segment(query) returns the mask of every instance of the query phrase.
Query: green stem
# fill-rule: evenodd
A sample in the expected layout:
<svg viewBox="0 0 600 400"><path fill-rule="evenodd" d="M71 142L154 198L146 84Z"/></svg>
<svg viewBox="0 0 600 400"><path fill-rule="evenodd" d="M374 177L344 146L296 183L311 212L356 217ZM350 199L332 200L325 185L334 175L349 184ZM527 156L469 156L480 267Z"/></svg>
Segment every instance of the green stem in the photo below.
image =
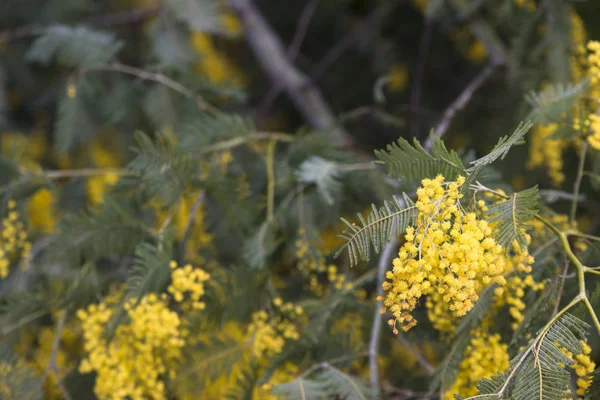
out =
<svg viewBox="0 0 600 400"><path fill-rule="evenodd" d="M269 221L273 219L274 211L274 199L275 181L274 162L275 152L276 140L271 140L268 145L267 151L266 162L267 177L268 181L267 192L267 218Z"/></svg>
<svg viewBox="0 0 600 400"><path fill-rule="evenodd" d="M294 141L294 136L289 134L273 132L255 132L247 135L237 137L207 146L201 150L200 154L204 154L219 151L221 151L237 147L252 141L268 140L284 142L290 143Z"/></svg>
<svg viewBox="0 0 600 400"><path fill-rule="evenodd" d="M587 297L584 297L582 301L583 301L593 321L597 331L599 335L600 333L600 322L591 304L591 303Z"/></svg>
<svg viewBox="0 0 600 400"><path fill-rule="evenodd" d="M573 236L590 240L595 241L600 241L600 237L599 237L592 235L586 234L573 230L570 230L565 232L565 234L569 236Z"/></svg>
<svg viewBox="0 0 600 400"><path fill-rule="evenodd" d="M585 141L581 149L581 153L579 162L578 167L577 176L574 184L574 188L573 197L570 214L570 222L572 223L575 221L578 203L581 182L583 177L585 161L588 147L587 141Z"/></svg>

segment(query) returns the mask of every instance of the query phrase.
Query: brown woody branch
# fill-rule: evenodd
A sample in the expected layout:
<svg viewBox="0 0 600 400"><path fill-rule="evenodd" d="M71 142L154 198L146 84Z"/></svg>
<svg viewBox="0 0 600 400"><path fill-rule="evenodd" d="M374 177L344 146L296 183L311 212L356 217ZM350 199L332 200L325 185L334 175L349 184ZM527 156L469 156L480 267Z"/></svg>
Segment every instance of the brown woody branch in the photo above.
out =
<svg viewBox="0 0 600 400"><path fill-rule="evenodd" d="M300 112L312 128L319 130L324 130L336 125L334 114L318 88L312 83L308 77L293 66L288 59L287 53L281 41L251 0L230 0L230 6L238 14L244 28L246 38L256 57L269 77L277 84L281 83ZM332 140L342 146L349 146L353 141L350 135L341 128L333 128L329 133Z"/></svg>

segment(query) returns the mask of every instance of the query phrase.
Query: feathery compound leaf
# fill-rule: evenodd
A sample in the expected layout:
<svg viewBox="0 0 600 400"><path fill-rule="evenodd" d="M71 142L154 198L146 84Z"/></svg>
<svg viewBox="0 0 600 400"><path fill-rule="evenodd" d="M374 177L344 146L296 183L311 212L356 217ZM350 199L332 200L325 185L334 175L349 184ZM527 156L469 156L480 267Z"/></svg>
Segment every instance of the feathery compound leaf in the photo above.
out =
<svg viewBox="0 0 600 400"><path fill-rule="evenodd" d="M414 203L408 196L404 195L402 200L395 197L392 202L385 201L384 206L379 209L374 205L372 205L372 211L366 220L361 213L357 214L360 221L360 225L353 224L342 218L347 227L343 234L339 236L346 241L340 248L335 255L336 258L344 249L348 248L349 256L351 265L357 264L359 260L366 261L370 260L371 245L377 254L382 250L385 245L395 237L403 233L408 225L414 225L418 214L418 210Z"/></svg>
<svg viewBox="0 0 600 400"><path fill-rule="evenodd" d="M494 298L494 293L495 285L491 285L483 290L479 296L479 299L472 310L468 312L466 316L461 319L456 331L456 336L450 351L440 364L436 370L431 384L429 389L434 390L441 386L442 392L451 387L454 383L458 374L459 367L471 338L470 334L473 329L480 325L481 322L492 306Z"/></svg>
<svg viewBox="0 0 600 400"><path fill-rule="evenodd" d="M585 394L585 398L589 400L600 400L600 368L598 368L591 374L592 378L592 382L590 386L588 388Z"/></svg>
<svg viewBox="0 0 600 400"><path fill-rule="evenodd" d="M94 136L94 125L90 116L85 107L81 94L64 93L58 103L57 117L54 134L56 147L62 152L68 151L76 145L89 141ZM81 80L77 89L69 87L69 90L81 91L86 89L85 80Z"/></svg>
<svg viewBox="0 0 600 400"><path fill-rule="evenodd" d="M399 139L397 144L393 143L387 146L387 150L376 150L375 155L382 162L388 166L388 174L397 178L419 181L426 178L432 178L439 174L443 175L447 181L455 180L460 175L466 175L465 169L460 158L456 152L447 150L442 140L432 137L431 139L432 147L431 154L427 153L416 139L414 141L414 147L408 141L403 138Z"/></svg>
<svg viewBox="0 0 600 400"><path fill-rule="evenodd" d="M0 347L0 397L4 400L33 400L42 399L42 392L39 387L43 387L41 380L34 370L30 367L26 361L20 359L11 351L7 345L2 344Z"/></svg>
<svg viewBox="0 0 600 400"><path fill-rule="evenodd" d="M326 398L330 394L326 389L326 384L320 381L299 377L291 382L275 385L274 384L272 391L274 395L279 396L283 400L304 400Z"/></svg>
<svg viewBox="0 0 600 400"><path fill-rule="evenodd" d="M52 258L64 258L72 264L77 264L83 261L93 261L112 254L131 254L135 248L147 235L147 230L144 224L136 219L117 202L107 198L102 205L86 214L71 214L64 217L58 228L58 234L52 238L52 244L48 247Z"/></svg>
<svg viewBox="0 0 600 400"><path fill-rule="evenodd" d="M215 379L220 376L229 376L234 365L244 362L248 357L246 350L250 347L251 342L239 342L236 338L225 334L222 333L212 336L206 339L202 339L194 348L189 349L185 366L178 374L176 378L177 384L187 394L200 395L203 385Z"/></svg>
<svg viewBox="0 0 600 400"><path fill-rule="evenodd" d="M37 61L48 65L52 59L56 59L60 64L71 67L81 67L88 66L99 63L105 63L111 60L122 47L123 43L117 39L112 33L96 30L81 26L75 27L70 27L62 25L48 27L43 31L42 35L35 40L28 52L27 58L32 61Z"/></svg>
<svg viewBox="0 0 600 400"><path fill-rule="evenodd" d="M347 374L336 368L330 365L328 365L326 369L318 374L315 379L321 382L323 390L329 394L328 398L339 398L342 400L366 400L374 398L373 390L370 388L358 378Z"/></svg>
<svg viewBox="0 0 600 400"><path fill-rule="evenodd" d="M494 228L494 236L497 242L505 248L509 248L516 239L522 248L527 247L527 242L525 236L525 225L531 218L537 214L537 203L539 198L537 185L533 187L519 192L513 193L508 199L496 204L490 206L486 213L489 224L495 224Z"/></svg>
<svg viewBox="0 0 600 400"><path fill-rule="evenodd" d="M334 195L340 192L340 183L338 180L342 172L338 167L337 163L326 160L320 157L312 157L302 163L296 172L296 176L299 182L315 184L318 192L324 202L330 205L334 204Z"/></svg>
<svg viewBox="0 0 600 400"><path fill-rule="evenodd" d="M573 106L585 92L589 85L588 80L584 80L575 86L571 83L566 85L558 84L548 86L539 92L532 91L525 96L526 100L533 108L528 117L535 123L542 124L547 124L554 123L560 119L562 113L570 111Z"/></svg>
<svg viewBox="0 0 600 400"><path fill-rule="evenodd" d="M199 32L223 33L224 29L221 23L222 11L215 0L167 0L166 5L174 14L177 18L188 25L190 29Z"/></svg>
<svg viewBox="0 0 600 400"><path fill-rule="evenodd" d="M499 398L505 398L510 394L509 398L519 400L559 400L570 396L570 373L564 368L573 362L563 354L561 349L564 348L573 353L579 353L583 350L580 341L585 338L589 326L583 321L566 312L551 325L541 330L533 341L513 358L510 363L511 367L507 372L489 380L480 382L479 388L485 390L485 394L495 395Z"/></svg>
<svg viewBox="0 0 600 400"><path fill-rule="evenodd" d="M185 154L179 153L165 138L159 137L156 144L146 135L141 132L136 132L135 137L139 147L133 149L137 153L137 157L129 163L128 168L138 175L142 184L146 185L152 194L168 205L177 201L193 179L193 167L189 157Z"/></svg>
<svg viewBox="0 0 600 400"><path fill-rule="evenodd" d="M493 148L490 153L485 156L471 162L472 167L468 168L470 173L480 167L491 164L499 158L503 159L511 148L512 146L516 145L525 144L524 137L531 127L533 126L531 122L522 122L510 136L504 136L500 138L498 142Z"/></svg>
<svg viewBox="0 0 600 400"><path fill-rule="evenodd" d="M250 118L245 116L234 114L225 114L214 116L205 114L185 123L179 128L177 133L181 138L180 146L182 150L192 152L201 151L216 140L223 141L231 138L243 136L256 131L255 122ZM214 150L219 150L218 143L210 147Z"/></svg>
<svg viewBox="0 0 600 400"><path fill-rule="evenodd" d="M157 246L149 243L142 243L136 248L135 260L132 267L129 272L125 293L127 298L135 298L140 299L149 292L158 292L166 286L170 276L170 270L171 250L169 240L165 240Z"/></svg>
<svg viewBox="0 0 600 400"><path fill-rule="evenodd" d="M254 235L245 242L243 250L243 257L250 267L258 269L264 268L270 255L276 250L280 242L279 240L276 240L274 231L275 227L274 222L270 221L265 221Z"/></svg>

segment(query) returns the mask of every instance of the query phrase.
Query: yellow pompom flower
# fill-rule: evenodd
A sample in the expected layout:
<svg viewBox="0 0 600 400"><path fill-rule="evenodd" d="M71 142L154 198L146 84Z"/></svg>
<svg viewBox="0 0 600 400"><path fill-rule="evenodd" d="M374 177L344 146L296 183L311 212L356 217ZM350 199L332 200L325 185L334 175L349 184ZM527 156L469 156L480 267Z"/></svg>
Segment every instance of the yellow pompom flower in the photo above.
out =
<svg viewBox="0 0 600 400"><path fill-rule="evenodd" d="M296 325L304 310L298 306L294 306L291 302L283 303L280 299L276 299L272 302L277 312L275 316L270 316L263 310L255 312L252 316L252 321L248 329L248 335L253 338L252 350L252 354L259 362L263 362L280 353L287 340L297 340L300 336Z"/></svg>
<svg viewBox="0 0 600 400"><path fill-rule="evenodd" d="M194 269L189 263L182 268L179 268L176 262L172 260L170 267L172 270L172 282L167 290L178 304L179 303L183 302L186 296L189 296L189 301L187 304L194 310L203 310L206 306L204 302L200 300L204 293L204 282L210 279L210 274L199 268Z"/></svg>
<svg viewBox="0 0 600 400"><path fill-rule="evenodd" d="M491 334L484 329L479 329L474 334L472 339L465 352L465 356L459 367L459 371L453 387L444 394L443 400L453 400L455 394L465 397L473 396L478 393L476 385L479 380L490 377L497 374L498 372L507 370L509 366L509 357L507 345L502 343L500 335L496 334Z"/></svg>
<svg viewBox="0 0 600 400"><path fill-rule="evenodd" d="M558 128L558 124L549 124L547 125L536 125L533 129L530 141L528 167L531 169L541 167L546 168L552 182L553 186L558 186L564 182L565 178L563 171L563 152L567 145L566 141L558 140L546 139L551 134Z"/></svg>
<svg viewBox="0 0 600 400"><path fill-rule="evenodd" d="M57 211L55 207L56 200L54 192L47 188L42 188L35 192L27 201L27 215L29 219L29 225L34 228L46 233L52 232L56 224L56 219Z"/></svg>
<svg viewBox="0 0 600 400"><path fill-rule="evenodd" d="M0 280L9 275L9 269L11 262L20 257L26 258L31 248L31 244L28 240L28 234L23 223L20 218L20 214L16 209L16 203L13 199L8 202L8 211L7 215L2 221L0 227Z"/></svg>

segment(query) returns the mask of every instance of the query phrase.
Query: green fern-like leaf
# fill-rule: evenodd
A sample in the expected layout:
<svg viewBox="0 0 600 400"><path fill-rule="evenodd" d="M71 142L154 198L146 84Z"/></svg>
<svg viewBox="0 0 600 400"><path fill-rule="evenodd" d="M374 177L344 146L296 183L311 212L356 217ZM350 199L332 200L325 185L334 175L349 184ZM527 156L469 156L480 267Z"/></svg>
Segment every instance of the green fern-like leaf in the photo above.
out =
<svg viewBox="0 0 600 400"><path fill-rule="evenodd" d="M499 244L508 249L512 244L516 240L522 248L527 247L527 242L525 236L525 230L527 222L538 213L537 204L539 198L537 186L518 192L513 193L508 199L496 204L490 206L488 211L486 212L488 221L493 224L496 224L494 228L494 237Z"/></svg>
<svg viewBox="0 0 600 400"><path fill-rule="evenodd" d="M408 225L414 225L418 214L418 210L413 201L404 194L403 199L394 197L393 201L385 201L384 206L379 209L374 205L372 205L372 213L365 219L361 213L357 214L360 221L360 225L353 224L342 218L347 227L343 234L339 236L346 241L336 253L336 258L344 249L348 249L351 265L357 264L361 260L366 261L370 260L371 246L377 254L382 250L385 245L395 237L403 233Z"/></svg>
<svg viewBox="0 0 600 400"><path fill-rule="evenodd" d="M598 368L591 374L592 380L591 385L587 389L585 394L585 398L589 400L600 400L600 368Z"/></svg>
<svg viewBox="0 0 600 400"><path fill-rule="evenodd" d="M299 182L307 183L316 185L318 193L326 204L333 205L335 195L340 193L341 185L338 180L342 172L338 167L337 163L326 160L320 157L312 157L302 163L296 173L297 178Z"/></svg>
<svg viewBox="0 0 600 400"><path fill-rule="evenodd" d="M187 24L190 29L199 32L221 33L225 32L221 23L222 10L218 6L217 2L213 0L167 0L166 4L169 10L171 10L178 19Z"/></svg>
<svg viewBox="0 0 600 400"><path fill-rule="evenodd" d="M69 150L75 146L89 141L94 135L95 129L93 121L85 105L82 92L89 89L85 80L81 80L77 86L77 95L71 96L65 92L60 99L58 103L57 117L54 134L55 144L59 151L64 152Z"/></svg>
<svg viewBox="0 0 600 400"><path fill-rule="evenodd" d="M510 399L525 400L559 400L566 397L570 397L570 373L564 368L573 362L563 354L562 348L574 353L580 353L583 349L580 341L586 337L589 327L585 322L568 313L564 313L549 326L541 330L533 341L516 355L511 361L509 370L490 381L484 381L479 385L487 389L485 394L495 395L499 398L505 398L510 395Z"/></svg>
<svg viewBox="0 0 600 400"><path fill-rule="evenodd" d="M265 221L251 238L246 241L243 248L243 257L250 267L257 269L261 269L265 267L269 257L277 248L280 243L280 241L275 238L275 223L272 221Z"/></svg>
<svg viewBox="0 0 600 400"><path fill-rule="evenodd" d="M496 145L492 149L490 153L485 156L471 162L472 167L468 168L470 173L482 167L490 164L497 160L498 158L503 159L512 147L516 145L525 144L524 137L531 127L533 126L531 122L520 123L511 136L505 136L501 137Z"/></svg>
<svg viewBox="0 0 600 400"><path fill-rule="evenodd" d="M573 106L585 93L590 84L587 80L584 80L576 85L571 83L564 85L562 84L550 85L539 92L531 92L526 95L525 99L532 107L529 118L534 122L540 124L546 124L555 123L560 120L562 114L571 110Z"/></svg>
<svg viewBox="0 0 600 400"><path fill-rule="evenodd" d="M223 143L227 140L232 138L245 136L250 133L256 131L255 122L250 118L245 116L234 114L230 114L214 116L205 114L197 117L182 124L177 133L181 137L180 148L185 151L194 152L202 151L208 145L213 144L212 149L219 150L219 143Z"/></svg>
<svg viewBox="0 0 600 400"><path fill-rule="evenodd" d="M224 396L224 400L253 400L253 392L257 382L258 367L252 364L247 366L237 375L234 383Z"/></svg>
<svg viewBox="0 0 600 400"><path fill-rule="evenodd" d="M284 400L303 400L325 398L329 395L324 383L316 380L300 377L290 382L274 385L272 391L273 395L280 396Z"/></svg>
<svg viewBox="0 0 600 400"><path fill-rule="evenodd" d="M170 269L169 265L171 258L170 243L165 240L157 246L149 243L142 243L137 247L135 255L135 260L127 278L127 284L125 292L127 298L135 298L140 299L149 292L160 292L166 285L170 276Z"/></svg>
<svg viewBox="0 0 600 400"><path fill-rule="evenodd" d="M72 264L77 264L83 261L93 261L112 254L132 254L135 248L147 235L147 228L143 223L132 216L130 212L115 200L105 198L105 202L101 207L82 214L70 214L65 216L58 227L58 233L52 239L52 243L48 248L50 252L50 257L54 259L64 259Z"/></svg>
<svg viewBox="0 0 600 400"><path fill-rule="evenodd" d="M42 399L42 392L40 389L42 385L41 379L25 360L20 359L10 350L8 346L2 344L0 347L0 369L3 371L0 374L0 397L4 400L35 400Z"/></svg>
<svg viewBox="0 0 600 400"><path fill-rule="evenodd" d="M245 350L251 345L246 342L241 343L234 338L223 334L218 334L200 342L200 343L188 351L185 366L178 374L176 380L177 386L181 385L181 389L188 394L200 395L203 385L215 379L220 376L228 376L234 365L244 362L246 357Z"/></svg>
<svg viewBox="0 0 600 400"><path fill-rule="evenodd" d="M373 390L364 383L357 377L349 375L338 369L330 365L328 367L317 375L316 379L321 382L324 391L330 394L329 398L339 398L342 400L366 400L374 398Z"/></svg>
<svg viewBox="0 0 600 400"><path fill-rule="evenodd" d="M460 158L456 152L447 150L442 140L432 137L431 145L432 143L431 154L426 151L415 138L412 146L407 140L400 138L397 144L395 143L388 145L386 150L376 150L375 155L381 162L387 165L389 175L398 178L419 181L426 178L432 178L440 174L444 176L447 180L454 180L460 175L466 175L465 169Z"/></svg>
<svg viewBox="0 0 600 400"><path fill-rule="evenodd" d="M430 385L431 391L440 388L442 393L453 385L458 374L460 364L463 360L466 349L471 339L471 331L477 327L492 307L494 298L494 284L483 290L479 296L479 299L472 310L465 316L461 319L456 331L451 349L437 368L434 374L433 379Z"/></svg>
<svg viewBox="0 0 600 400"><path fill-rule="evenodd" d="M61 64L70 67L82 67L100 63L105 63L113 59L124 44L111 33L97 30L82 26L74 27L70 27L62 25L56 25L45 29L41 34L33 43L26 57L32 61L36 61L44 64L48 64L54 59Z"/></svg>
<svg viewBox="0 0 600 400"><path fill-rule="evenodd" d="M193 179L193 164L187 155L180 152L170 143L165 138L159 137L156 144L146 135L140 132L136 132L135 137L138 145L134 150L137 154L136 158L131 161L128 166L137 176L142 184L146 186L151 194L168 205L175 203L179 199Z"/></svg>

